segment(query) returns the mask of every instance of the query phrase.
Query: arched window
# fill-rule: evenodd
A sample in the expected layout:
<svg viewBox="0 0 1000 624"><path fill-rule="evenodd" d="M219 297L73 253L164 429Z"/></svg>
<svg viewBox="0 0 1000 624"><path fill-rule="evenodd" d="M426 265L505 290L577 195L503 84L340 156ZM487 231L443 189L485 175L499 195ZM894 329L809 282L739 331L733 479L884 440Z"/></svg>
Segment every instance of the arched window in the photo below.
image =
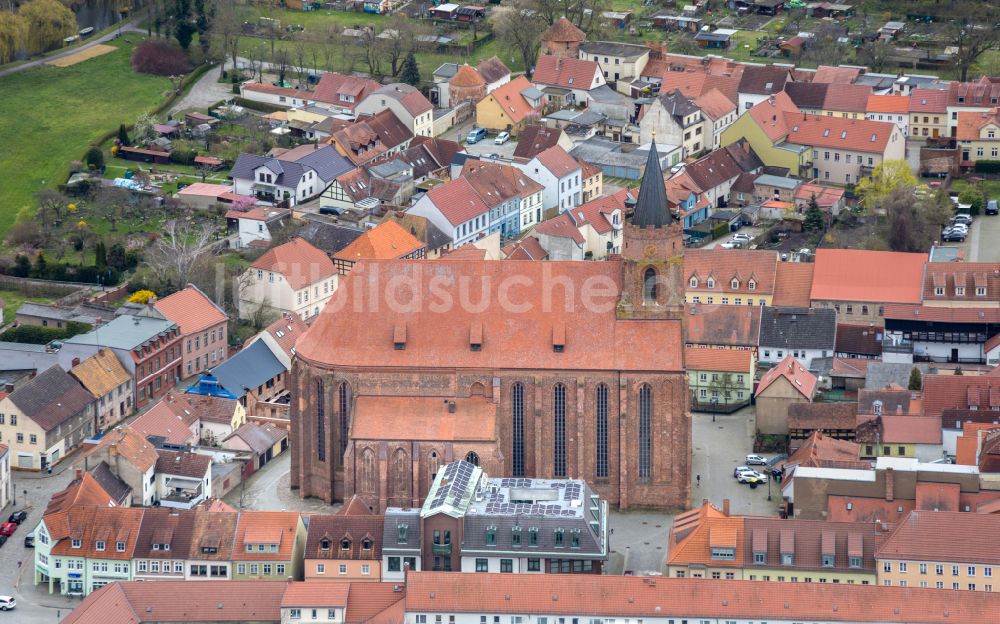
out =
<svg viewBox="0 0 1000 624"><path fill-rule="evenodd" d="M554 477L566 477L566 451L565 428L565 416L566 412L565 399L565 386L558 382L553 389L554 438Z"/></svg>
<svg viewBox="0 0 1000 624"><path fill-rule="evenodd" d="M596 404L596 465L595 476L599 478L606 478L608 474L608 386L602 383L597 386L595 394Z"/></svg>
<svg viewBox="0 0 1000 624"><path fill-rule="evenodd" d="M349 411L350 407L349 387L346 382L342 382L339 386L338 391L339 416L340 457L339 461L342 461L343 455L346 451L348 441L350 421L350 415Z"/></svg>
<svg viewBox="0 0 1000 624"><path fill-rule="evenodd" d="M428 464L430 471L430 478L433 483L434 478L435 479L440 467L439 459L436 451L432 451L429 455L429 459Z"/></svg>
<svg viewBox="0 0 1000 624"><path fill-rule="evenodd" d="M318 379L315 383L316 394L315 398L316 402L316 448L318 461L325 462L325 408L324 385L322 380Z"/></svg>
<svg viewBox="0 0 1000 624"><path fill-rule="evenodd" d="M480 466L480 460L478 454L472 451L471 451L465 456L465 461L476 466Z"/></svg>
<svg viewBox="0 0 1000 624"><path fill-rule="evenodd" d="M644 271L643 286L643 299L644 303L655 303L657 299L657 275L655 269L650 267Z"/></svg>
<svg viewBox="0 0 1000 624"><path fill-rule="evenodd" d="M516 477L523 477L525 473L524 452L524 390L523 386L519 381L513 384L511 392L512 406L512 470L511 474Z"/></svg>
<svg viewBox="0 0 1000 624"><path fill-rule="evenodd" d="M362 452L361 463L360 491L364 494L372 496L377 495L377 465L374 450L367 448Z"/></svg>
<svg viewBox="0 0 1000 624"><path fill-rule="evenodd" d="M410 497L410 477L411 463L406 451L400 448L394 452L392 462L391 491L390 495L395 497L406 498Z"/></svg>
<svg viewBox="0 0 1000 624"><path fill-rule="evenodd" d="M649 385L643 384L639 390L638 417L638 474L640 481L648 481L651 476L651 422L653 407L652 391Z"/></svg>

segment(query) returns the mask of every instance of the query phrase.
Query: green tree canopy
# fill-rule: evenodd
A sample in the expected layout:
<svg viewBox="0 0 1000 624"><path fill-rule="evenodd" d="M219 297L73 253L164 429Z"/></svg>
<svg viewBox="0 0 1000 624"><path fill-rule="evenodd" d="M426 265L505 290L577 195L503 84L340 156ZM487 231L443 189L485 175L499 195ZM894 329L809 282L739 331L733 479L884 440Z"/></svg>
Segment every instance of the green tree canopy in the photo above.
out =
<svg viewBox="0 0 1000 624"><path fill-rule="evenodd" d="M864 207L869 213L873 213L882 207L882 204L893 190L898 187L907 187L911 189L918 183L905 160L887 160L876 165L870 177L864 178L856 184L856 193L861 197L861 201Z"/></svg>
<svg viewBox="0 0 1000 624"><path fill-rule="evenodd" d="M63 39L77 33L78 29L75 14L58 0L30 0L19 8L19 15L24 21L26 28L26 48L29 53L34 54L44 52L60 45Z"/></svg>

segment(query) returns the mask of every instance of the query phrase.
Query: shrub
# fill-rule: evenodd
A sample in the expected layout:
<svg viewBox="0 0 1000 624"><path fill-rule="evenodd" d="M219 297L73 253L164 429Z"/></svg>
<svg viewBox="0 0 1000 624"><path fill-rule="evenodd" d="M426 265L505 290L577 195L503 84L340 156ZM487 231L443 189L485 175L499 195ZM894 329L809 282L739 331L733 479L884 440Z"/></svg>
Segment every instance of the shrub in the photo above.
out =
<svg viewBox="0 0 1000 624"><path fill-rule="evenodd" d="M141 43L134 49L132 57L132 67L136 72L165 76L186 74L191 70L192 65L185 51L171 42L161 39L150 39Z"/></svg>
<svg viewBox="0 0 1000 624"><path fill-rule="evenodd" d="M151 298L155 297L155 293L150 290L138 290L131 295L128 299L128 302L133 303L137 303L144 304L148 303Z"/></svg>
<svg viewBox="0 0 1000 624"><path fill-rule="evenodd" d="M84 161L89 168L95 170L102 170L104 167L104 156L102 150L96 146L91 146L87 151L84 157Z"/></svg>
<svg viewBox="0 0 1000 624"><path fill-rule="evenodd" d="M46 344L54 340L62 340L89 331L93 328L89 324L72 321L68 321L65 328L55 328L30 325L21 325L7 330L0 335L0 340L8 342L39 344Z"/></svg>
<svg viewBox="0 0 1000 624"><path fill-rule="evenodd" d="M197 151L188 149L182 149L174 149L170 155L170 161L178 164L187 165L194 165L194 159L198 156Z"/></svg>

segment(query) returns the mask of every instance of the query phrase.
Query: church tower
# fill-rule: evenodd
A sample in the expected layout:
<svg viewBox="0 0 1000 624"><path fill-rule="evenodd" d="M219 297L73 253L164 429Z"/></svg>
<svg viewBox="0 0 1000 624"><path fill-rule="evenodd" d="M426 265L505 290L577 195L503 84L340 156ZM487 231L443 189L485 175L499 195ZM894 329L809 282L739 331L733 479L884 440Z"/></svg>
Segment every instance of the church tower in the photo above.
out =
<svg viewBox="0 0 1000 624"><path fill-rule="evenodd" d="M678 315L684 300L683 284L681 278L683 246L683 227L671 209L667 198L664 179L654 138L650 146L646 166L633 213L624 223L622 253L623 259L622 302L620 313L626 316L645 318L651 317L662 318Z"/></svg>

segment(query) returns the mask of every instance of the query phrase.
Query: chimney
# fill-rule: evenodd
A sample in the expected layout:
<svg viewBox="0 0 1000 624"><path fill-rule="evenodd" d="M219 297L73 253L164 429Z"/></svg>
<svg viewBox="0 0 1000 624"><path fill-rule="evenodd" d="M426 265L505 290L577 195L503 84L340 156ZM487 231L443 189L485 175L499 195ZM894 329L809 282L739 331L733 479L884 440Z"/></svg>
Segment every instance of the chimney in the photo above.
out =
<svg viewBox="0 0 1000 624"><path fill-rule="evenodd" d="M703 498L702 500L702 504L703 506L709 504L709 499L707 498Z"/></svg>
<svg viewBox="0 0 1000 624"><path fill-rule="evenodd" d="M75 479L79 481L82 477L82 469L78 468L76 468L75 473Z"/></svg>
<svg viewBox="0 0 1000 624"><path fill-rule="evenodd" d="M455 401L448 401L448 413L452 413L452 414L456 413L456 405Z"/></svg>
<svg viewBox="0 0 1000 624"><path fill-rule="evenodd" d="M80 360L78 357L74 357L72 360L72 364L70 364L74 367L79 365L80 364Z"/></svg>
<svg viewBox="0 0 1000 624"><path fill-rule="evenodd" d="M727 518L730 514L730 500L727 498L723 500L722 512Z"/></svg>
<svg viewBox="0 0 1000 624"><path fill-rule="evenodd" d="M892 502L894 499L894 469L890 467L885 470L885 498L886 502Z"/></svg>
<svg viewBox="0 0 1000 624"><path fill-rule="evenodd" d="M896 410L896 415L902 415L903 413L902 405L900 404L898 404Z"/></svg>

